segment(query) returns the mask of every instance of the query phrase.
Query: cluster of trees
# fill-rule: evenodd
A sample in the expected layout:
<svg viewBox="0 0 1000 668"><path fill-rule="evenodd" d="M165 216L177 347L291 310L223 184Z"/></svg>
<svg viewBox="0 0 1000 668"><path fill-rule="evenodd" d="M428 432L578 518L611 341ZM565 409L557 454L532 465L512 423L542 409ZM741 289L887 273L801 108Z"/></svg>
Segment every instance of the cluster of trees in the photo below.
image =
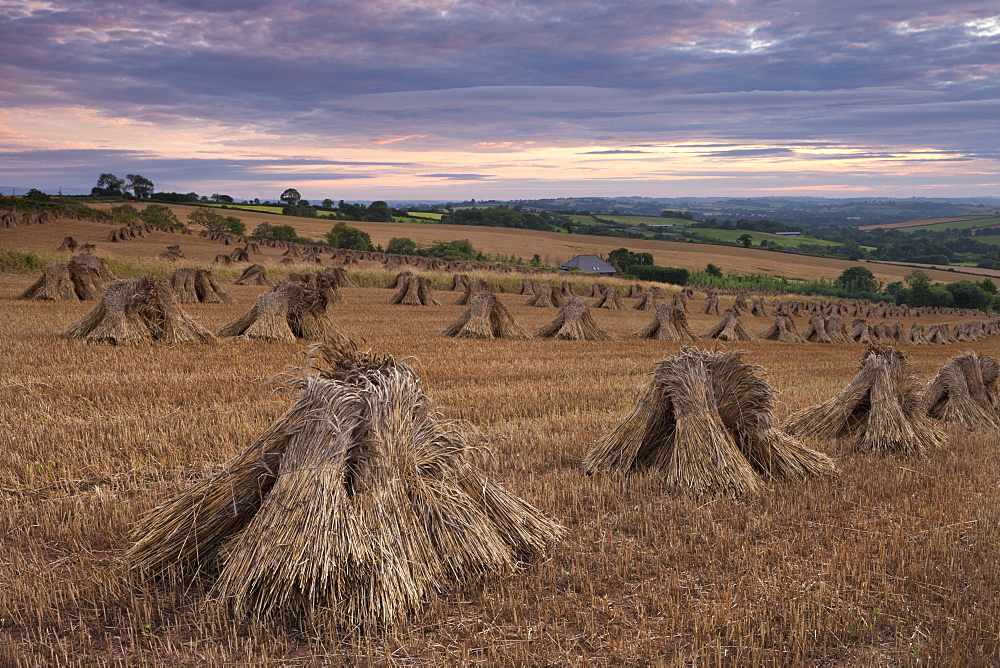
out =
<svg viewBox="0 0 1000 668"><path fill-rule="evenodd" d="M709 218L693 223L690 227L695 228L718 229L736 229L768 233L789 232L802 232L801 227L770 220L766 218L758 219L738 219L735 223L731 220L727 219L720 222L717 218Z"/></svg>
<svg viewBox="0 0 1000 668"><path fill-rule="evenodd" d="M687 269L672 267L665 267L653 265L635 265L628 268L627 274L639 280L654 281L677 285L685 285L688 281L690 277L690 273Z"/></svg>
<svg viewBox="0 0 1000 668"><path fill-rule="evenodd" d="M645 252L633 252L626 248L622 247L609 252L607 256L606 261L614 267L620 274L624 274L628 268L635 266L651 266L654 264L652 254Z"/></svg>
<svg viewBox="0 0 1000 668"><path fill-rule="evenodd" d="M239 218L235 216L224 216L209 207L197 207L194 211L188 214L188 219L190 223L204 225L209 231L239 235L244 235L246 231L245 223Z"/></svg>
<svg viewBox="0 0 1000 668"><path fill-rule="evenodd" d="M393 222L393 216L397 214L385 201L373 201L370 205L348 203L343 200L339 201L335 210L331 200L324 200L319 209L332 212L336 218L347 220L353 220L367 222Z"/></svg>
<svg viewBox="0 0 1000 668"><path fill-rule="evenodd" d="M507 262L514 264L522 264L522 259L514 256L489 255L475 249L469 240L465 239L449 241L439 241L425 245L421 245L406 237L391 238L384 251L390 253L428 257L451 261ZM541 261L540 257L536 255L539 265Z"/></svg>
<svg viewBox="0 0 1000 668"><path fill-rule="evenodd" d="M854 260L867 259L945 265L960 262L974 262L984 267L994 268L1000 260L1000 249L995 245L983 243L972 236L965 235L963 231L929 230L906 231L899 229L860 230L841 226L823 226L810 229L811 234L820 238L840 243L840 246L807 249L810 254L844 257Z"/></svg>
<svg viewBox="0 0 1000 668"><path fill-rule="evenodd" d="M443 216L441 223L464 225L471 225L552 231L554 227L543 215L502 208L470 208L455 210Z"/></svg>
<svg viewBox="0 0 1000 668"><path fill-rule="evenodd" d="M384 201L375 201L368 205L357 203L348 203L342 200L336 203L331 199L324 199L322 203L315 205L302 198L300 193L294 188L288 188L281 195L279 199L284 205L282 209L282 215L314 218L318 216L319 211L330 212L330 217L342 220L351 220L369 222L393 222L393 215L400 215Z"/></svg>
<svg viewBox="0 0 1000 668"><path fill-rule="evenodd" d="M183 228L184 226L169 207L161 204L150 204L140 211L128 203L110 207L108 212L114 222L121 225L129 225L141 223L178 228Z"/></svg>
<svg viewBox="0 0 1000 668"><path fill-rule="evenodd" d="M373 245L369 234L361 230L348 225L343 222L338 222L325 236L326 243L332 247L364 251L373 251L377 249Z"/></svg>
<svg viewBox="0 0 1000 668"><path fill-rule="evenodd" d="M694 220L694 213L689 211L681 211L663 210L660 214L661 217L688 220Z"/></svg>
<svg viewBox="0 0 1000 668"><path fill-rule="evenodd" d="M977 282L965 280L944 284L933 284L929 276L923 271L916 269L905 275L903 282L894 282L885 287L885 292L895 298L895 302L915 307L923 306L963 308L985 310L1000 310L1000 298L997 287L991 279L985 278Z"/></svg>
<svg viewBox="0 0 1000 668"><path fill-rule="evenodd" d="M154 185L152 181L138 174L128 174L124 180L110 173L102 173L99 177L95 186L91 191L91 196L123 197L129 194L137 199L150 199L154 192Z"/></svg>
<svg viewBox="0 0 1000 668"><path fill-rule="evenodd" d="M252 236L267 239L271 239L280 241L291 242L298 240L298 236L294 227L290 225L273 225L265 221L259 224L253 231Z"/></svg>
<svg viewBox="0 0 1000 668"><path fill-rule="evenodd" d="M645 252L634 252L622 247L609 252L606 259L623 277L630 277L641 280L654 281L679 285L685 285L689 278L689 271L685 269L657 266L654 263L652 254Z"/></svg>
<svg viewBox="0 0 1000 668"><path fill-rule="evenodd" d="M179 203L194 203L199 201L199 195L194 192L185 193L167 192L158 192L153 194L152 198L159 201Z"/></svg>

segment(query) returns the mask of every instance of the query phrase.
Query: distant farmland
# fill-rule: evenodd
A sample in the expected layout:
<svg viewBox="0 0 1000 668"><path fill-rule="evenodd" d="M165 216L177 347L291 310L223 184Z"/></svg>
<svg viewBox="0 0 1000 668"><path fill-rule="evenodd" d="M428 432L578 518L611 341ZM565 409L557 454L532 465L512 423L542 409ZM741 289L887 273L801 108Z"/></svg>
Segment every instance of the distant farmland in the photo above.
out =
<svg viewBox="0 0 1000 668"><path fill-rule="evenodd" d="M936 230L990 227L1000 224L1000 217L991 217L975 216L973 217L963 217L943 218L921 219L895 223L859 226L859 230L865 231L879 229L887 229L918 228L922 230Z"/></svg>

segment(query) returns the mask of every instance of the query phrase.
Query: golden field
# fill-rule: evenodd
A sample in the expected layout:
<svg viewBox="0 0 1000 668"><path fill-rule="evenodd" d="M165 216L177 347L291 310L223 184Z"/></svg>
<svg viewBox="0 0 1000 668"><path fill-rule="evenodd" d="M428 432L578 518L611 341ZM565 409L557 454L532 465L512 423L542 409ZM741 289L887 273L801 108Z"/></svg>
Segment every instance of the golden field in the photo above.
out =
<svg viewBox="0 0 1000 668"><path fill-rule="evenodd" d="M477 250L492 254L516 255L527 261L537 252L546 264L557 266L579 254L605 255L615 248L626 247L635 252L650 252L658 265L703 270L708 263L718 264L726 273L748 274L763 273L794 279L834 279L846 269L857 264L849 261L733 247L694 243L601 237L525 230L426 223L387 223L349 222L369 234L373 243L384 247L392 237L408 237L420 244L468 238ZM167 243L182 243L165 234L121 244L102 244L110 228L105 224L66 221L78 242L89 241L110 252L135 257L154 255L162 251ZM236 216L244 221L248 233L262 222L293 226L300 236L319 240L338 222L328 219L310 219L228 209L212 209L219 214ZM886 283L901 280L912 268L865 262L865 267ZM28 228L0 231L13 240L7 244L35 243L37 233ZM193 246L200 259L210 261L215 253L231 250L211 243L211 253L200 251L201 245L192 242L183 238L182 248L190 257L189 246ZM951 282L967 277L957 273L926 268L926 272L934 281ZM194 206L170 205L179 219L184 222ZM60 237L52 239L54 248L59 246Z"/></svg>
<svg viewBox="0 0 1000 668"><path fill-rule="evenodd" d="M482 464L492 477L569 528L568 538L509 577L474 581L435 598L407 622L377 633L352 634L253 624L226 616L207 601L203 587L135 581L120 562L132 525L143 513L212 471L251 442L291 405L291 397L267 381L303 361L306 345L227 341L201 346L105 347L61 339L58 332L92 308L93 303L15 301L36 275L0 275L0 665L466 664L971 665L995 664L1000 650L1000 574L995 548L1000 540L997 436L950 429L948 445L919 460L853 454L828 441L809 444L836 457L840 477L774 484L764 496L748 499L671 497L652 475L586 477L578 468L585 450L630 412L656 362L678 351L680 344L630 338L652 315L634 311L594 311L595 319L616 338L610 342L454 340L437 335L464 310L450 292L439 292L440 307L389 306L390 291L378 287L346 288L330 313L338 330L369 348L410 360L445 416L468 420L491 455ZM779 395L779 417L836 394L853 375L862 345L740 343L748 362L762 366ZM64 235L98 243L98 251L165 275L173 266L148 260L170 243L180 243L192 264L204 264L229 248L203 239L163 234L116 245L102 243L109 226L65 221L56 225L0 230L0 247L53 250ZM483 252L536 253L508 230L360 223L378 243L400 235L418 240L468 238ZM848 263L827 267L814 258L676 243L698 257L690 266L783 263L783 275L836 276ZM213 269L236 303L184 305L187 313L212 330L245 311L264 288L232 286L238 268ZM966 349L1000 357L997 336L974 343L908 348L915 369L926 378L949 357ZM531 330L553 319L557 310L526 307L520 294L500 295L518 322ZM618 244L621 240L532 234L530 243L570 255L569 242ZM673 264L669 242L651 242L658 264ZM701 334L718 318L691 313L691 330ZM768 327L770 317L743 319L754 334ZM365 280L375 285L391 275L367 266ZM268 268L276 271L277 250L266 249ZM734 346L705 340L707 348ZM961 320L941 316L922 323Z"/></svg>

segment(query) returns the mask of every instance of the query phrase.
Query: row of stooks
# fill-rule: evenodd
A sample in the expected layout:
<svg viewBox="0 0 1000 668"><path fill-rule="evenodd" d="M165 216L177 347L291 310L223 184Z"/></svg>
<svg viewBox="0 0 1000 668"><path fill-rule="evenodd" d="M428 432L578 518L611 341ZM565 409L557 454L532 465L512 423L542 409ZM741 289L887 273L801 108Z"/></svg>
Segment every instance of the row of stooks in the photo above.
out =
<svg viewBox="0 0 1000 668"><path fill-rule="evenodd" d="M227 254L217 254L212 261L216 264L252 263L251 255L262 255L260 245L285 247L280 264L322 264L321 255L328 252L345 267L355 264L362 259L382 261L386 268L392 269L406 263L425 270L446 271L494 270L495 266L483 263L449 262L414 256L403 256L374 252L357 251L310 245L303 250L294 243L234 236L226 233L201 231L201 235L227 244L244 243ZM970 317L988 317L984 311L973 309L955 309L947 307L922 307L918 308L859 300L817 301L784 301L774 300L774 315L807 316L817 315L862 318L901 318L934 315L954 315ZM673 303L687 312L687 300L693 299L696 287L706 293L706 300L699 313L719 315L719 294L732 294L735 298L730 308L738 315L766 316L766 306L762 296L747 302L746 291L708 286L685 286L681 292L675 295ZM619 297L640 298L651 291L654 298L665 298L658 286L645 291L639 284L633 284L621 295L612 287L594 282L588 296L597 298L608 292L608 297L600 301L599 307L609 309L624 308ZM111 236L136 237L159 228L147 224L125 227L112 231ZM577 296L568 280L558 290L550 285L552 305L562 307L561 298ZM178 244L168 245L157 257L169 261L177 261L187 258ZM90 252L95 248L93 244L80 245L68 235L57 250ZM533 279L523 278L519 293L536 295L547 287ZM455 273L451 290L465 289L470 281L466 274ZM655 310L652 300L642 299L633 308L637 310ZM401 277L414 275L407 270L400 273L389 287L396 287ZM423 304L422 300L402 303ZM255 272L263 267L253 265Z"/></svg>
<svg viewBox="0 0 1000 668"><path fill-rule="evenodd" d="M56 219L56 215L52 211L32 212L20 212L15 209L12 209L0 215L0 228L12 228L20 226L24 226L53 223Z"/></svg>
<svg viewBox="0 0 1000 668"><path fill-rule="evenodd" d="M328 253L345 267L357 264L360 260L379 261L390 271L406 264L427 271L447 271L464 272L476 270L510 272L510 265L439 260L431 258L334 248L316 245L300 245L290 242L231 235L226 233L202 231L200 235L227 245L242 243L227 254L217 254L213 260L215 264L249 263L252 255L262 255L261 246L284 248L280 264L322 264L322 253ZM911 307L862 300L814 301L775 301L775 315L782 313L796 317L815 315L866 318L898 318L934 315L954 315L970 317L988 317L985 312L975 309L956 309L948 307ZM701 313L719 315L719 295L732 295L734 299L732 307L738 315L766 316L764 300L761 296L748 303L744 289L705 285L688 285L680 294L685 300L693 298L696 289L707 294ZM113 231L110 236L135 237L158 228L148 225L132 226ZM178 244L168 246L158 257L170 261L186 259ZM536 294L542 286L532 279L523 277L520 294ZM469 278L463 274L455 274L452 289L463 289ZM58 250L76 250L79 246L72 237L66 237ZM637 284L632 284L622 297L639 297L644 290ZM600 283L593 283L589 296L596 297L610 288ZM576 296L570 283L566 280L558 291L565 297ZM778 297L784 294L774 291L756 291ZM88 249L94 249L93 244L86 244ZM532 269L533 274L542 270ZM413 274L407 270L403 274Z"/></svg>
<svg viewBox="0 0 1000 668"><path fill-rule="evenodd" d="M210 599L243 618L366 629L386 626L417 610L428 598L478 576L509 573L518 562L545 551L565 536L566 528L480 471L465 430L435 412L412 368L388 356L315 346L307 369L287 377L299 392L291 408L217 474L192 486L145 516L135 527L127 559L139 577L173 576L164 581L184 582L212 575ZM758 369L744 362L740 351L715 353L688 347L658 364L645 392L625 420L589 448L581 464L589 475L625 475L642 471L661 478L671 493L700 495L751 495L773 486L769 480L796 480L837 473L831 457L803 445L796 436L837 439L856 450L915 455L945 443L937 420L979 430L1000 428L995 392L1000 363L971 352L949 360L922 392L901 351L882 347L868 348L855 378L836 397L792 415L782 428L774 415L775 394Z"/></svg>
<svg viewBox="0 0 1000 668"><path fill-rule="evenodd" d="M49 264L41 277L20 296L24 299L63 300L102 300L98 307L68 329L65 335L90 341L124 344L152 339L168 342L207 341L215 338L179 308L178 303L223 303L232 301L209 271L195 268L177 268L169 279L138 278L118 282L102 259L81 253L64 262ZM250 266L235 283L272 286L245 315L220 329L216 335L273 340L334 339L339 336L330 326L326 309L339 300L338 289L355 285L343 267L327 267L322 271L294 274L274 287L262 264ZM972 341L1000 332L1000 321L972 322L956 325L953 333L947 324L932 325L928 336L918 322L905 332L901 322L892 326L856 319L850 332L839 315L811 317L808 331L801 335L779 301L772 325L757 336L750 334L737 315L739 307L727 309L716 325L700 337L732 341L776 340L786 342L889 344L943 344L959 341ZM470 280L462 274L454 276L453 287L464 291L457 303L469 308L441 334L459 338L495 339L500 338L525 339L533 336L519 324L482 279ZM538 307L563 307L555 319L534 333L535 337L574 340L608 340L612 338L594 319L584 299L562 297L574 291L567 281L560 290L530 281L522 285L522 291L530 296L525 304ZM679 292L669 304L658 304L658 287L640 293L635 307L655 311L652 321L632 335L641 338L680 341L696 341L686 321L687 293ZM403 271L387 287L397 290L389 300L390 304L439 305L427 278ZM609 303L622 304L614 288L603 289L596 283L591 293L598 295L595 308L608 308Z"/></svg>

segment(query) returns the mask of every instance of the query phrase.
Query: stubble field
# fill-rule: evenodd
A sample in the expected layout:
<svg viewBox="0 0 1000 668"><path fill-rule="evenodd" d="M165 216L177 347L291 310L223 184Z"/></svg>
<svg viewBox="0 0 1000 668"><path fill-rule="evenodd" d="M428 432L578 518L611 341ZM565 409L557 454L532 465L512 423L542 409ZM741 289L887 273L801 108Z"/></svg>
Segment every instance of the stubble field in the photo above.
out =
<svg viewBox="0 0 1000 668"><path fill-rule="evenodd" d="M988 664L998 660L998 587L997 436L949 429L949 444L918 461L853 454L825 441L809 444L836 457L840 477L772 485L759 499L673 497L650 475L585 477L578 466L586 449L630 412L656 362L678 351L680 344L630 338L651 316L637 311L594 311L597 320L616 338L611 342L453 340L437 335L465 309L454 304L456 293L441 292L441 307L390 306L383 287L345 288L331 315L337 329L367 348L408 358L445 416L468 420L490 454L481 464L492 477L569 528L567 539L511 576L474 581L434 598L415 617L382 632L355 634L250 624L214 609L201 586L142 582L130 577L121 560L131 526L143 513L212 471L265 430L292 402L268 380L304 359L306 345L221 341L213 345L108 347L63 340L58 333L93 305L13 300L36 276L0 275L0 664L458 664L781 664L785 665ZM862 345L743 343L747 361L762 366L779 394L779 417L836 394L853 375ZM235 304L184 306L196 320L212 330L245 311L264 288L231 286L232 270L216 270ZM966 349L1000 357L996 336L975 343L906 348L917 370L926 378L947 358ZM526 307L522 295L500 295L519 323L531 330L553 319L557 310ZM718 317L690 314L692 331L704 332ZM770 325L770 317L744 319L755 334ZM171 267L148 262L147 268L165 273Z"/></svg>

